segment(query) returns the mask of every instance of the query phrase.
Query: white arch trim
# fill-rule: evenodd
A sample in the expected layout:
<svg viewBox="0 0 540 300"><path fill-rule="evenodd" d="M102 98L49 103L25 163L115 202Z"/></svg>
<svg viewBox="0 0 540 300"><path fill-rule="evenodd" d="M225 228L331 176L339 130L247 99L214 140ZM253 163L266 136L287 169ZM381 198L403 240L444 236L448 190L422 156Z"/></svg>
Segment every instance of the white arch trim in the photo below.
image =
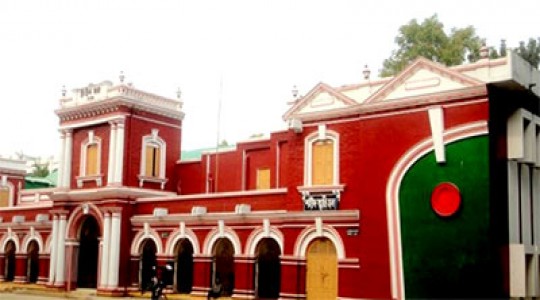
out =
<svg viewBox="0 0 540 300"><path fill-rule="evenodd" d="M268 231L261 227L256 229L251 233L249 237L245 248L245 252L247 255L254 256L256 255L256 249L258 244L262 239L266 238L270 238L275 240L279 246L281 254L285 253L284 252L284 237L281 231L275 227L271 226Z"/></svg>
<svg viewBox="0 0 540 300"><path fill-rule="evenodd" d="M404 176L414 163L428 153L434 150L432 138L429 137L416 145L406 152L396 164L390 174L386 190L386 202L389 237L390 258L392 285L392 298L402 299L405 298L404 275L403 277L402 259L400 219L399 202L399 191L402 180ZM452 128L444 132L444 145L471 137L484 135L488 133L487 121L479 121Z"/></svg>
<svg viewBox="0 0 540 300"><path fill-rule="evenodd" d="M163 254L163 247L161 239L158 234L154 229L149 228L148 230L144 230L144 229L138 232L134 238L131 247L131 251L130 251L132 256L136 256L140 254L141 246L144 240L149 239L153 240L156 246L157 250L157 251L156 255L160 255Z"/></svg>
<svg viewBox="0 0 540 300"><path fill-rule="evenodd" d="M36 241L39 247L39 252L40 254L45 253L45 250L43 241L42 237L39 232L36 232L32 227L29 232L24 238L22 242L22 248L21 250L25 253L29 252L28 251L28 247L31 241Z"/></svg>
<svg viewBox="0 0 540 300"><path fill-rule="evenodd" d="M165 252L167 255L174 256L174 250L176 245L179 240L184 239L189 240L192 245L193 249L193 254L200 254L200 246L197 237L194 232L190 229L185 228L183 233L181 229L175 230L168 239L166 243Z"/></svg>
<svg viewBox="0 0 540 300"><path fill-rule="evenodd" d="M242 254L240 242L239 238L235 231L228 227L224 226L222 231L217 228L208 233L207 237L204 244L204 254L209 255L207 256L212 256L212 249L216 241L221 238L226 238L230 240L233 245L234 249L235 255L239 255Z"/></svg>
<svg viewBox="0 0 540 300"><path fill-rule="evenodd" d="M1 247L0 249L0 253L4 253L5 251L6 246L9 241L13 241L15 245L15 253L19 253L20 251L20 242L18 236L12 232L11 228L8 228L8 232L4 234L0 243Z"/></svg>
<svg viewBox="0 0 540 300"><path fill-rule="evenodd" d="M294 251L294 255L298 257L305 258L307 249L310 243L314 240L318 238L328 238L334 245L336 249L338 259L345 259L346 257L344 245L342 240L339 234L335 229L330 226L326 225L322 225L322 230L317 230L316 226L312 225L303 230L299 236L295 245Z"/></svg>
<svg viewBox="0 0 540 300"><path fill-rule="evenodd" d="M71 228L73 227L75 221L79 220L81 215L90 215L96 218L96 220L100 228L100 232L103 236L103 223L104 225L103 215L98 207L94 204L89 202L85 202L74 209L69 218L67 222L66 227L65 237L66 239L70 238L70 229L75 230L79 230L79 228L75 229Z"/></svg>
<svg viewBox="0 0 540 300"><path fill-rule="evenodd" d="M51 252L52 235L53 234L49 234L45 242L44 252L42 253L45 253L50 254Z"/></svg>

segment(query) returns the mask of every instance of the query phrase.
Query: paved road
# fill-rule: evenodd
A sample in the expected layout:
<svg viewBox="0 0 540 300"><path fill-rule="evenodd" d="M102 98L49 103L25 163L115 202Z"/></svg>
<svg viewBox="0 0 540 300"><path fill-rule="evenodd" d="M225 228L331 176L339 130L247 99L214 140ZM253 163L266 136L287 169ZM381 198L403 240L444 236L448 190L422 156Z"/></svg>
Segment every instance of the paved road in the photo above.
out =
<svg viewBox="0 0 540 300"><path fill-rule="evenodd" d="M63 297L45 296L29 294L15 293L0 293L0 299L3 300L42 300L65 299L74 299L71 297ZM113 299L117 300L122 299L134 299L136 298L126 297L121 298L117 297L112 298L110 297L102 297L92 296L88 296L84 298L81 299L90 300L106 300Z"/></svg>

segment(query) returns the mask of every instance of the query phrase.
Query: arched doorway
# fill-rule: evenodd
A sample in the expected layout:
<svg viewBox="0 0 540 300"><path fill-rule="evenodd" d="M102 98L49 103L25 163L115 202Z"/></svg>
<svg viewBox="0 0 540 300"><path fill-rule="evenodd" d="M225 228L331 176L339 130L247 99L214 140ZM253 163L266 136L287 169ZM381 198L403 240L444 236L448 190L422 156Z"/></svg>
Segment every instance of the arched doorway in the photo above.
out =
<svg viewBox="0 0 540 300"><path fill-rule="evenodd" d="M226 238L221 238L216 241L213 247L213 254L212 273L212 279L211 283L212 285L217 281L221 282L222 288L222 296L231 296L233 292L234 288L234 248L230 240Z"/></svg>
<svg viewBox="0 0 540 300"><path fill-rule="evenodd" d="M4 254L5 252L5 281L13 281L15 276L15 251L16 249L14 241L10 241L6 243Z"/></svg>
<svg viewBox="0 0 540 300"><path fill-rule="evenodd" d="M78 264L77 279L77 287L84 288L97 288L97 283L98 259L99 243L98 239L99 233L99 226L95 218L91 216L87 216L82 222L78 238L79 238Z"/></svg>
<svg viewBox="0 0 540 300"><path fill-rule="evenodd" d="M280 259L281 251L279 245L274 239L268 238L263 238L258 244L256 250L256 261L254 266L255 288L255 293L257 298L268 299L275 299L279 298L281 277L281 266Z"/></svg>
<svg viewBox="0 0 540 300"><path fill-rule="evenodd" d="M177 243L175 251L176 255L176 262L175 269L176 273L175 280L176 290L180 293L191 293L193 284L193 247L191 243L188 239L182 239Z"/></svg>
<svg viewBox="0 0 540 300"><path fill-rule="evenodd" d="M34 240L33 240L28 244L27 253L27 281L30 283L36 283L38 279L39 271L39 247L38 243Z"/></svg>
<svg viewBox="0 0 540 300"><path fill-rule="evenodd" d="M140 262L140 275L139 273L140 279L140 289L145 290L149 287L151 280L154 274L157 263L156 257L157 249L156 245L154 241L150 239L144 239L142 246L142 250Z"/></svg>
<svg viewBox="0 0 540 300"><path fill-rule="evenodd" d="M332 241L326 238L318 238L310 243L307 252L306 291L308 299L336 299L338 295L337 290L338 274L336 249Z"/></svg>

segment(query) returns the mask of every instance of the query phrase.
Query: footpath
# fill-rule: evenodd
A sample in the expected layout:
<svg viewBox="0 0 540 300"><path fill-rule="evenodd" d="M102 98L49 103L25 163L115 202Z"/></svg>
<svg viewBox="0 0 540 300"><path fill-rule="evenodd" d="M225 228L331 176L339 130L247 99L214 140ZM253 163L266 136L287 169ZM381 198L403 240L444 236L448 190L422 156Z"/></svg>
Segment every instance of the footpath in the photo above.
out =
<svg viewBox="0 0 540 300"><path fill-rule="evenodd" d="M9 282L0 282L0 293L6 295L6 294L21 295L30 295L43 297L47 297L53 299L71 299L94 300L108 300L131 299L150 299L150 291L143 294L139 292L132 293L125 297L112 297L97 295L96 289L79 289L68 292L64 290L51 288L36 284L21 284ZM176 294L167 294L166 296L168 300L202 300L207 298L205 297ZM233 299L228 297L221 297L219 298L224 300L228 299Z"/></svg>

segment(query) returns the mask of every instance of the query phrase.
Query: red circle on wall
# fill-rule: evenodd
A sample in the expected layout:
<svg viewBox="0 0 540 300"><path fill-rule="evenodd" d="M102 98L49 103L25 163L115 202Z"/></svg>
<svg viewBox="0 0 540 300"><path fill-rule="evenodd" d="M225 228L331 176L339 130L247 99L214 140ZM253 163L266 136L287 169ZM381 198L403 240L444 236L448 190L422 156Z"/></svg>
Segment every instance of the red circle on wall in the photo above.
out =
<svg viewBox="0 0 540 300"><path fill-rule="evenodd" d="M440 216L444 217L448 217L453 215L457 212L460 207L461 203L461 197L460 192L457 186L449 182L441 183L435 187L432 193L431 200L432 209Z"/></svg>

